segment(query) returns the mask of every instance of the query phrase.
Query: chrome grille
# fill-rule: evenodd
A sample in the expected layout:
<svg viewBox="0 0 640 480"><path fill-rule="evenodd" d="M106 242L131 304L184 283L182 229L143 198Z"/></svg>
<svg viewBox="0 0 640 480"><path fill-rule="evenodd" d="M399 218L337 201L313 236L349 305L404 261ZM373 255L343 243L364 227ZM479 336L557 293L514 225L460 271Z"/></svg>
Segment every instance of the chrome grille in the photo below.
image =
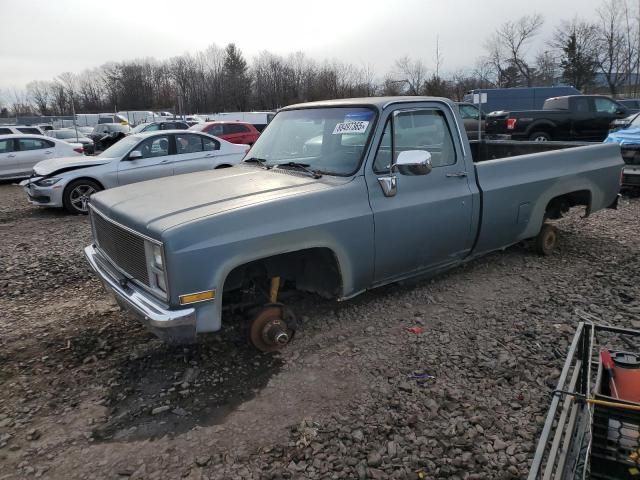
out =
<svg viewBox="0 0 640 480"><path fill-rule="evenodd" d="M137 235L107 220L100 214L92 210L91 212L95 238L96 243L99 249L103 251L116 266L131 277L149 286L149 276L146 263L145 246L144 239Z"/></svg>

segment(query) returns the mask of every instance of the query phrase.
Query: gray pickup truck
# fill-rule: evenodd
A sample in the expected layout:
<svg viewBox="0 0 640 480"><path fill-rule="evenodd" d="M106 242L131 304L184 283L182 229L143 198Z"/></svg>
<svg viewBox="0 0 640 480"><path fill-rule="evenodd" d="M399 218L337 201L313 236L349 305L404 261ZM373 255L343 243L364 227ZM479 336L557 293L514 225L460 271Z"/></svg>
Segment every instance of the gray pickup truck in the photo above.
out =
<svg viewBox="0 0 640 480"><path fill-rule="evenodd" d="M91 266L123 307L135 312L152 332L169 342L193 342L198 334L220 330L224 311L238 308L247 313L250 340L263 351L278 349L291 339L293 313L278 300L294 289L343 300L370 289L412 277L433 275L479 256L531 238L540 252L550 254L557 242L557 230L546 221L559 218L573 206L584 206L588 214L616 204L623 164L618 144L579 146L555 143L499 142L469 143L457 107L446 99L426 97L395 97L336 100L290 106L280 110L238 167L163 178L95 193L90 202L94 242L84 250Z"/></svg>

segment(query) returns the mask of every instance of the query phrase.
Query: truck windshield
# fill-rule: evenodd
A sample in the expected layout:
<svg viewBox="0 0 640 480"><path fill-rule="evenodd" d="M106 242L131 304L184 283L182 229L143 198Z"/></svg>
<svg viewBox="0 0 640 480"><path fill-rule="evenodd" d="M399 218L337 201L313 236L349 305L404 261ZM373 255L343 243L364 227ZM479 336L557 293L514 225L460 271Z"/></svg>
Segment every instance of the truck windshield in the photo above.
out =
<svg viewBox="0 0 640 480"><path fill-rule="evenodd" d="M286 110L278 113L255 143L249 154L249 159L260 159L266 166L270 166L292 162L303 163L313 170L324 174L345 176L354 174L359 167L375 123L376 112L368 108L313 108L297 110Z"/></svg>

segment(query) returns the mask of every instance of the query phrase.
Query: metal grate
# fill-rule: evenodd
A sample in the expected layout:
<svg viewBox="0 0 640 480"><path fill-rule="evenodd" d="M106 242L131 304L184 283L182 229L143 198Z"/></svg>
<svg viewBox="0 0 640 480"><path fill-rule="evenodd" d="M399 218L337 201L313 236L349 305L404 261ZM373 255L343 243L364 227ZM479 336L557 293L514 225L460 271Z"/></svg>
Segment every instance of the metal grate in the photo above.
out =
<svg viewBox="0 0 640 480"><path fill-rule="evenodd" d="M623 182L622 180L623 185L630 186L640 186L640 175L627 175L623 174Z"/></svg>
<svg viewBox="0 0 640 480"><path fill-rule="evenodd" d="M103 251L116 266L133 278L149 286L149 277L146 262L145 248L144 239L137 235L105 219L98 213L91 211L92 219L94 227L95 237L98 248Z"/></svg>

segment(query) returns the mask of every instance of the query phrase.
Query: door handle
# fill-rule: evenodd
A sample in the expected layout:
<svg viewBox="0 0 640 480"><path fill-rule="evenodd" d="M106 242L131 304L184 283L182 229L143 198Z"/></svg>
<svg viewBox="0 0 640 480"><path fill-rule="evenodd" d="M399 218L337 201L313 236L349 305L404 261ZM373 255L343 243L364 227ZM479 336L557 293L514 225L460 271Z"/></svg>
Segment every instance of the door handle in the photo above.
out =
<svg viewBox="0 0 640 480"><path fill-rule="evenodd" d="M51 154L52 152L50 151L46 151L43 153L47 154Z"/></svg>
<svg viewBox="0 0 640 480"><path fill-rule="evenodd" d="M167 159L162 161L161 160L160 164L165 164L169 162L169 160Z"/></svg>
<svg viewBox="0 0 640 480"><path fill-rule="evenodd" d="M8 158L14 158L15 156L15 154L10 154L9 153Z"/></svg>
<svg viewBox="0 0 640 480"><path fill-rule="evenodd" d="M461 172L449 173L444 176L449 177L465 177L467 176L467 172L465 171L459 171Z"/></svg>

